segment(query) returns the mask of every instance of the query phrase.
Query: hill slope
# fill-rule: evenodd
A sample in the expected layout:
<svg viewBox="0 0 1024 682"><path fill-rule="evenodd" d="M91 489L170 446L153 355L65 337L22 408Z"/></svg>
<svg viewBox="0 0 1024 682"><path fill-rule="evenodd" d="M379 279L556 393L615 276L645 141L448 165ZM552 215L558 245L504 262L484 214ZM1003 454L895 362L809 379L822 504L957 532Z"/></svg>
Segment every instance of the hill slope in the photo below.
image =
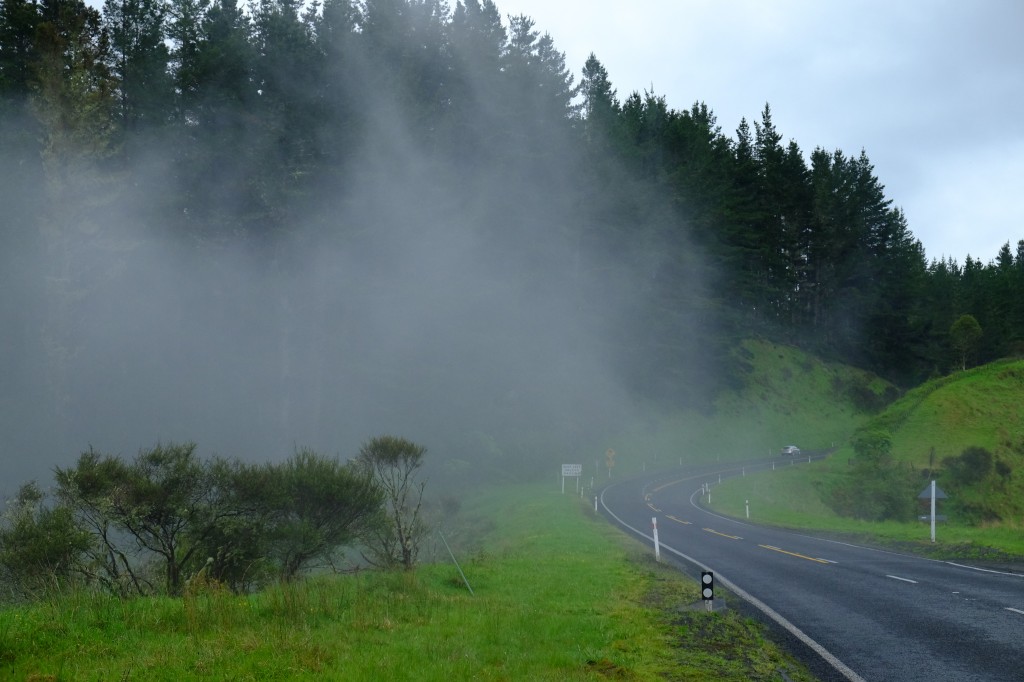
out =
<svg viewBox="0 0 1024 682"><path fill-rule="evenodd" d="M880 407L897 396L897 388L870 373L843 365L823 361L795 348L760 340L747 340L735 351L740 369L732 379L734 389L710 400L704 411L688 411L671 414L660 413L616 439L612 446L618 453L616 464L628 471L640 468L640 462L650 465L700 461L742 459L777 454L782 446L793 443L804 449L826 449L844 441Z"/></svg>
<svg viewBox="0 0 1024 682"><path fill-rule="evenodd" d="M1017 555L1024 552L1020 531L1024 508L1024 360L1005 360L933 380L912 390L873 417L865 419L858 432L882 434L891 442L892 470L906 479L905 495L913 499L933 477L949 495L938 511L951 518L939 531L938 553L975 556L987 546ZM857 459L852 447L845 443L830 459L816 464L727 482L715 497L715 509L741 517L748 499L758 521L786 526L830 530L919 543L930 548L927 529L920 522L868 522L838 516L830 507L832 493L855 475ZM927 513L923 505L917 513Z"/></svg>
<svg viewBox="0 0 1024 682"><path fill-rule="evenodd" d="M911 467L936 474L939 482L951 495L950 508L965 520L1019 522L1024 511L1024 360L1007 360L986 365L929 382L911 391L867 424L867 428L883 430L891 434L893 457Z"/></svg>

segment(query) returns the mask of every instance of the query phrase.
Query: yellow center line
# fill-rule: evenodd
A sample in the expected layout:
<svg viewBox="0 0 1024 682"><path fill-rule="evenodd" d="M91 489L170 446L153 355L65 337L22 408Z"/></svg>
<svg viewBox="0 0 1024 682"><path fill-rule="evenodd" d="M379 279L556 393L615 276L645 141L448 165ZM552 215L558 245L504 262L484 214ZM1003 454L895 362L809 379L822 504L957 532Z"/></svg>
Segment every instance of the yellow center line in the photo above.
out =
<svg viewBox="0 0 1024 682"><path fill-rule="evenodd" d="M667 517L668 518L678 523L686 525L691 525L691 522L683 520L682 520L671 515L666 515Z"/></svg>
<svg viewBox="0 0 1024 682"><path fill-rule="evenodd" d="M800 554L787 551L777 547L765 545L758 545L760 547L773 551L823 564L833 563L826 560L810 557Z"/></svg>
<svg viewBox="0 0 1024 682"><path fill-rule="evenodd" d="M723 537L736 540L741 540L742 538L738 536L728 535L714 530L709 528L702 528L706 531Z"/></svg>
<svg viewBox="0 0 1024 682"><path fill-rule="evenodd" d="M648 502L647 506L654 511L660 513L661 511L660 509L649 503Z"/></svg>
<svg viewBox="0 0 1024 682"><path fill-rule="evenodd" d="M657 492L665 488L682 483L687 481L691 481L700 478L699 476L691 476L687 477L666 482L651 489L653 492Z"/></svg>

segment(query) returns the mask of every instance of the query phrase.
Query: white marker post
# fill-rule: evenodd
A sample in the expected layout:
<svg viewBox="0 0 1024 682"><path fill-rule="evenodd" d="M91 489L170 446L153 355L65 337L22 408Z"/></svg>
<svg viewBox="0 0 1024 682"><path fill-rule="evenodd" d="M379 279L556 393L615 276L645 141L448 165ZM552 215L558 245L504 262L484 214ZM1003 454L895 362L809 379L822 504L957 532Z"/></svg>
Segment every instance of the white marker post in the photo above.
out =
<svg viewBox="0 0 1024 682"><path fill-rule="evenodd" d="M930 510L931 532L931 542L936 543L936 481L932 479L930 489Z"/></svg>
<svg viewBox="0 0 1024 682"><path fill-rule="evenodd" d="M746 518L748 519L750 518L749 505L749 500L746 500L745 503Z"/></svg>
<svg viewBox="0 0 1024 682"><path fill-rule="evenodd" d="M652 524L654 544L655 556L656 561L660 562L660 548L658 536L657 521L656 517L652 517Z"/></svg>

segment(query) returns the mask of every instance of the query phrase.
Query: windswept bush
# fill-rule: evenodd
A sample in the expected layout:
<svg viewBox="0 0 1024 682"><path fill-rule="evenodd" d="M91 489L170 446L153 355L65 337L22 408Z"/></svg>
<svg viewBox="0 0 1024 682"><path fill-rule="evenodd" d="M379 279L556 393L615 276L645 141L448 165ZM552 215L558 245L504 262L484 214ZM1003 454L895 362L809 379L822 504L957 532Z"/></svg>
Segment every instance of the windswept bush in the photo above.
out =
<svg viewBox="0 0 1024 682"><path fill-rule="evenodd" d="M33 481L22 486L5 515L0 530L0 572L3 576L3 581L17 598L33 598L63 587L81 577L83 558L92 545L92 537L76 521L70 509L62 506L47 506L44 494Z"/></svg>
<svg viewBox="0 0 1024 682"><path fill-rule="evenodd" d="M274 577L289 581L314 566L328 563L341 547L351 543L381 508L383 493L368 471L303 449L281 464L249 465L217 457L201 461L193 443L169 444L142 451L130 463L89 450L81 455L76 466L56 471L60 516L45 515L42 510L18 516L36 523L58 521L80 531L70 549L79 548L81 573L113 594L181 594L187 577L202 574L237 591L248 591ZM161 567L156 581L148 579L154 559Z"/></svg>

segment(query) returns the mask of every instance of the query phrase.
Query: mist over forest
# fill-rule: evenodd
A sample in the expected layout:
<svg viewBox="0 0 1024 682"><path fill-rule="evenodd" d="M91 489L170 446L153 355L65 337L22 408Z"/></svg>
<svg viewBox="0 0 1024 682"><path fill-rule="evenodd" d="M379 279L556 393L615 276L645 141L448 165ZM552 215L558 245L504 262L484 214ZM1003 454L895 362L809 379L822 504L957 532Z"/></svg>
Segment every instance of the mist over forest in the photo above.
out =
<svg viewBox="0 0 1024 682"><path fill-rule="evenodd" d="M866 156L816 148L809 155L773 127L769 106L725 135L707 104L677 110L655 93L618 93L597 57L569 66L552 38L527 17L505 17L491 1L335 0L303 7L292 0L261 0L247 7L230 0L108 0L100 11L75 0L3 0L0 9L0 385L0 474L6 494L30 477L43 481L86 449L129 456L158 442L196 441L201 451L251 461L279 460L303 446L348 458L367 437L395 433L428 446L432 476L449 480L531 478L603 451L613 433L649 412L707 408L716 392L742 381L743 369L728 353L736 339L763 335L878 372L906 387L953 366L949 325L969 312L986 331L975 362L1019 350L1024 303L1012 294L1024 280L1024 242L987 263L928 262Z"/></svg>

